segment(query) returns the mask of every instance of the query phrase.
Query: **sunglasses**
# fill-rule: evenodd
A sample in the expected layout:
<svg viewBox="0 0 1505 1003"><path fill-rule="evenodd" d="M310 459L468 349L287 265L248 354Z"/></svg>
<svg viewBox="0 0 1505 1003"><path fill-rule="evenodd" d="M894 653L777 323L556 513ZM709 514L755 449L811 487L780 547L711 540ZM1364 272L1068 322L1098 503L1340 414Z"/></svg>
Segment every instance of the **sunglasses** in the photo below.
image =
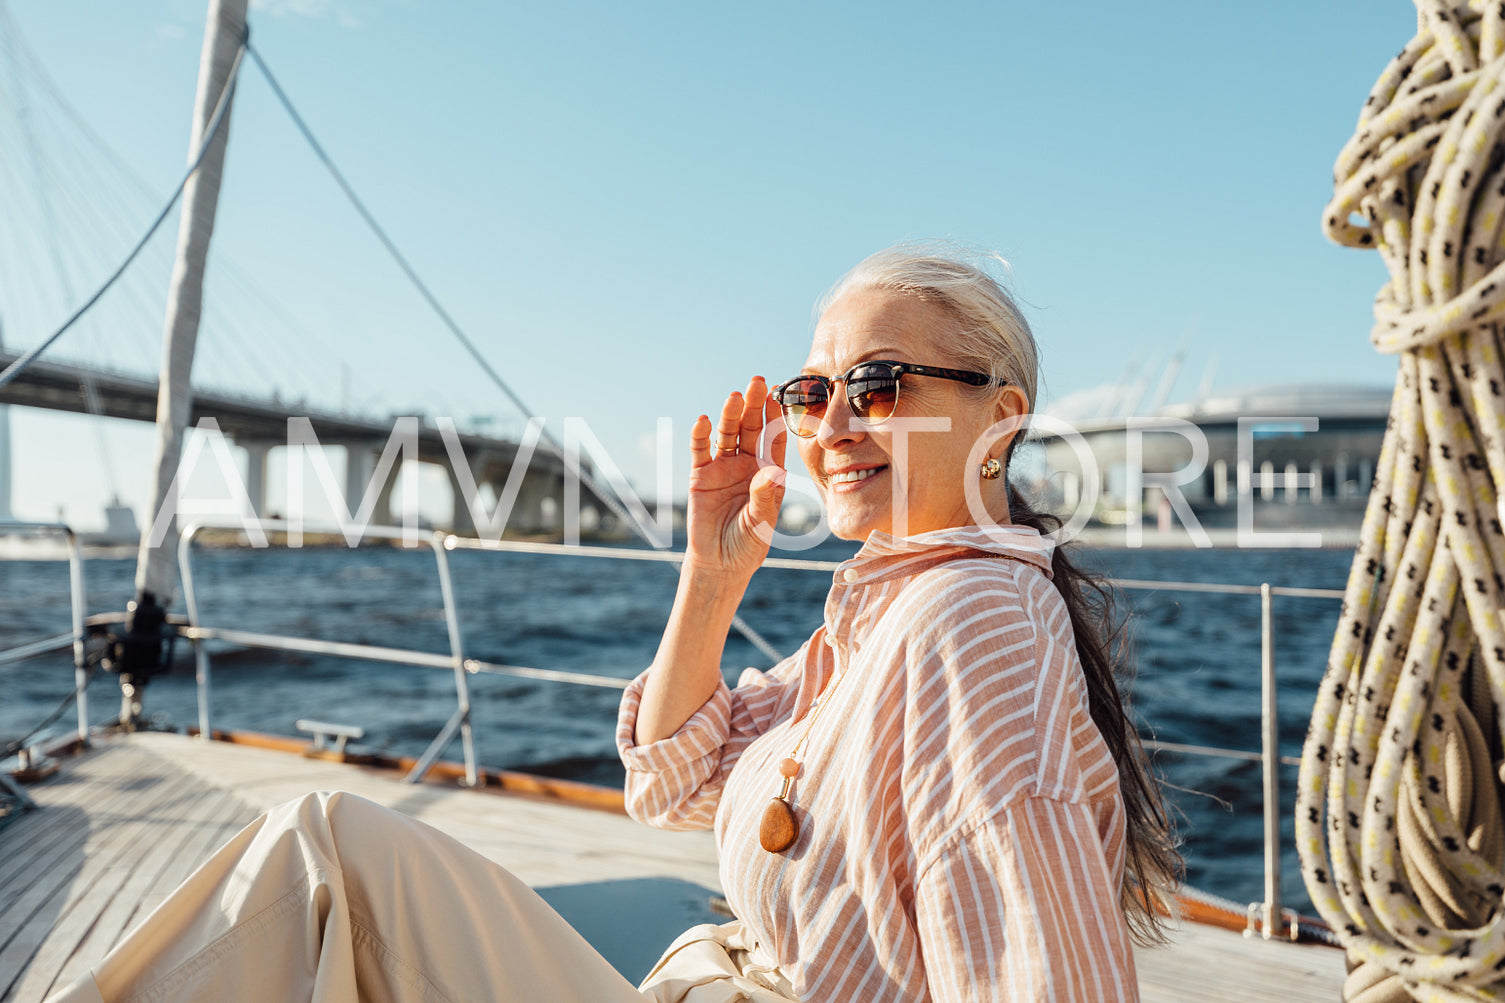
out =
<svg viewBox="0 0 1505 1003"><path fill-rule="evenodd" d="M895 414L902 375L915 375L947 379L975 386L1008 385L1009 381L977 372L885 361L870 361L857 364L840 376L802 375L772 388L771 394L779 403L786 426L795 435L805 438L814 437L825 415L833 383L844 383L847 402L853 415L866 424L878 424Z"/></svg>

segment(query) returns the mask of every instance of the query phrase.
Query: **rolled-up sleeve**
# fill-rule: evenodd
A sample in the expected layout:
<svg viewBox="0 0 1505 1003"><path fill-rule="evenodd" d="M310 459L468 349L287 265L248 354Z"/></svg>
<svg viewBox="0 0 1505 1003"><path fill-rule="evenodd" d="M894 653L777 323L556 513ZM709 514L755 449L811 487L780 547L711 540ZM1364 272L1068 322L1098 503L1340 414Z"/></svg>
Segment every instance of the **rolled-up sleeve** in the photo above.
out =
<svg viewBox="0 0 1505 1003"><path fill-rule="evenodd" d="M939 852L923 872L917 886L916 918L932 995L936 1003L990 1000L1064 1000L1131 1001L1139 999L1131 949L1117 899L1118 875L1105 854L1092 805L1031 797L972 826Z"/></svg>
<svg viewBox="0 0 1505 1003"><path fill-rule="evenodd" d="M744 671L735 690L721 682L704 705L671 736L643 746L635 741L637 718L648 671L637 676L627 688L620 705L616 734L617 749L626 769L625 796L628 813L635 819L663 829L704 829L712 826L726 776L751 742L791 712L799 687L802 666L811 647L809 643L767 672L750 668Z"/></svg>
<svg viewBox="0 0 1505 1003"><path fill-rule="evenodd" d="M711 827L721 788L723 754L731 734L731 692L723 681L703 706L671 736L645 745L635 743L635 727L647 671L636 677L625 692L619 711L616 735L617 748L626 769L625 797L628 813L637 820L665 829L698 829Z"/></svg>

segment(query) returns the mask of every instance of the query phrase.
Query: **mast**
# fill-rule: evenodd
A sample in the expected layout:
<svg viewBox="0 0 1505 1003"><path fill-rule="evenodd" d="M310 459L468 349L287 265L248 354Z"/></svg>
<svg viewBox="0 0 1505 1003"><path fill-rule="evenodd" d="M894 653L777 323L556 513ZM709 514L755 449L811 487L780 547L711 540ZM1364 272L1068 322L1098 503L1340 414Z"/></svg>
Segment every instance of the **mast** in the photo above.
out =
<svg viewBox="0 0 1505 1003"><path fill-rule="evenodd" d="M117 637L111 661L121 677L122 698L121 724L129 729L141 718L141 689L152 675L164 670L169 644L164 619L177 587L175 559L178 532L175 514L160 541L151 539L157 514L166 509L175 513L177 502L175 480L192 402L190 378L200 320L205 265L214 222L228 136L231 95L227 95L223 119L198 168L189 179L183 193L178 244L167 304L156 423L158 430L153 503L143 527L138 559L135 599L128 605L124 635ZM202 145L246 34L246 0L210 0L203 45L189 152L190 163Z"/></svg>

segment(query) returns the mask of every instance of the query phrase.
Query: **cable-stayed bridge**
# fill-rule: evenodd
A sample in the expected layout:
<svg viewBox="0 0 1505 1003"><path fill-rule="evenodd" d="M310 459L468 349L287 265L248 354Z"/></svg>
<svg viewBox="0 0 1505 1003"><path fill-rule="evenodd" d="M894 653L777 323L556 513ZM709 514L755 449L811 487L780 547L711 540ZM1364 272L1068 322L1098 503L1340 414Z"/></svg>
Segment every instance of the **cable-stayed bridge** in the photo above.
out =
<svg viewBox="0 0 1505 1003"><path fill-rule="evenodd" d="M344 491L347 510L355 513L369 488L381 455L395 431L397 419L355 416L314 409L302 403L204 389L195 392L189 425L211 417L230 440L248 451L245 487L258 516L266 515L266 465L270 448L289 444L289 418L305 418L321 446L343 447L347 457ZM156 421L158 386L155 379L44 359L32 363L16 380L0 388L0 403L151 423ZM567 471L563 457L549 448L528 449L515 440L455 430L450 441L458 445L476 490L489 486L493 497L500 497L518 461L527 465L505 528L510 532L529 533L551 532L560 528ZM439 426L419 420L416 427L417 462L443 466L455 497L451 525L461 533L476 529L466 499L470 486L459 483L455 460ZM383 481L372 522L388 525L395 520L390 501L397 467ZM23 353L0 350L0 371ZM0 441L0 465L7 463L8 442ZM582 497L591 498L591 485L582 484Z"/></svg>
<svg viewBox="0 0 1505 1003"><path fill-rule="evenodd" d="M0 200L8 224L0 230L0 314L7 335L38 338L76 307L101 277L115 272L75 324L69 320L61 352L37 359L0 390L0 403L146 422L156 421L158 381L139 370L158 359L167 280L174 266L170 226L147 238L116 272L121 256L163 201L162 186L142 180L75 109L35 56L0 0ZM315 311L287 306L219 251L206 282L190 425L212 417L223 434L250 454L243 483L258 515L266 513L267 453L290 442L290 418L303 418L319 445L344 448L347 458L344 492L347 510L357 511L404 414L484 414L491 421L499 390L523 419L528 411L408 265L362 204L359 212L476 365L448 366L437 380L432 367L390 365L394 353L379 348L395 329L416 340L424 335L396 315L374 326L339 309L365 299L364 291L341 293L337 282L326 283ZM533 448L506 435L462 431L416 420L414 459L444 467L454 496L451 525L460 533L476 529L469 500L502 497L514 469L525 463L506 524L508 532L553 532L563 521L570 471L548 435ZM581 508L624 515L620 503L597 484L583 458L579 465ZM0 406L0 519L9 515L9 431ZM398 466L392 465L380 485L374 523L392 523L392 491ZM96 421L101 474L118 497L107 429ZM27 353L0 342L0 372ZM332 373L339 373L339 407L330 405ZM408 362L437 355L427 347Z"/></svg>

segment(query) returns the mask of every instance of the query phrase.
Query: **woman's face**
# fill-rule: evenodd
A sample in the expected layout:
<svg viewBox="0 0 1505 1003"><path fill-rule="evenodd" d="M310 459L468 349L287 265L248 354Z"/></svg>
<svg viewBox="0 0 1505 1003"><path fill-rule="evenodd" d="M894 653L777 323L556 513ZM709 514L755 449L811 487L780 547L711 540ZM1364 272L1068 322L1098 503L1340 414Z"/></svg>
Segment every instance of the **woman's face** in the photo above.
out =
<svg viewBox="0 0 1505 1003"><path fill-rule="evenodd" d="M1003 457L1005 442L1000 440L970 463L967 454L994 422L1027 409L1022 392L1009 386L990 398L968 385L941 378L904 374L894 417L872 426L855 419L845 398L845 384L836 384L816 436L796 439L801 456L825 503L832 532L843 539L864 540L875 530L894 535L911 535L949 527L977 524L985 514L969 512L965 478L979 479L977 463L984 455ZM847 291L826 310L818 323L804 373L838 377L859 362L877 360L966 369L947 348L958 321L943 307L891 290L860 288ZM989 518L1001 523L1008 520L1001 480L982 482L981 496ZM933 428L939 420L949 420L949 430L920 430L921 419Z"/></svg>

